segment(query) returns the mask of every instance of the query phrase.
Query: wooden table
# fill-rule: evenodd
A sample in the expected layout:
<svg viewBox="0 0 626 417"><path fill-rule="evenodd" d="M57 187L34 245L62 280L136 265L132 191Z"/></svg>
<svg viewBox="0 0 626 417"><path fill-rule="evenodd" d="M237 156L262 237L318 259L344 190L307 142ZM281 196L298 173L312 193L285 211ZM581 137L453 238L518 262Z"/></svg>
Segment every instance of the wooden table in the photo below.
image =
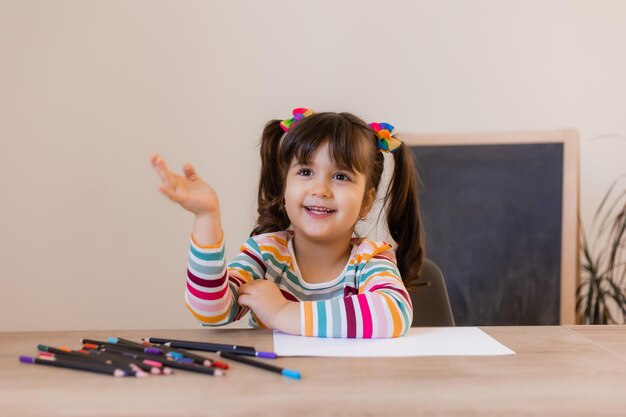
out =
<svg viewBox="0 0 626 417"><path fill-rule="evenodd" d="M142 379L114 377L19 363L19 354L35 355L37 343L78 348L81 338L106 339L109 335L137 340L147 336L229 342L255 346L260 350L272 350L273 345L270 331L239 329L207 330L32 332L0 333L0 416L151 416L358 416L413 416L417 415L440 416L626 416L626 326L547 326L542 327L485 327L481 329L518 353L513 356L473 357L355 358L280 358L274 363L303 372L303 380L292 380L275 374L231 362L227 377L219 378L182 372L169 376L156 376Z"/></svg>

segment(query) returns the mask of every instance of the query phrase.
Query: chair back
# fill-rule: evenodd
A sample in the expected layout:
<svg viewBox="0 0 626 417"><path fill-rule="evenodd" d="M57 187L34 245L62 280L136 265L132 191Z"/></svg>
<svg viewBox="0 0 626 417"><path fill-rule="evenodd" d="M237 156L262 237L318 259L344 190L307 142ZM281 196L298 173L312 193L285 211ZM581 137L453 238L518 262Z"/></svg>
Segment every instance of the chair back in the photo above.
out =
<svg viewBox="0 0 626 417"><path fill-rule="evenodd" d="M413 316L412 327L454 326L455 324L443 274L439 268L432 260L424 259L421 270L420 278L416 282L421 285L411 288L409 292L413 306Z"/></svg>

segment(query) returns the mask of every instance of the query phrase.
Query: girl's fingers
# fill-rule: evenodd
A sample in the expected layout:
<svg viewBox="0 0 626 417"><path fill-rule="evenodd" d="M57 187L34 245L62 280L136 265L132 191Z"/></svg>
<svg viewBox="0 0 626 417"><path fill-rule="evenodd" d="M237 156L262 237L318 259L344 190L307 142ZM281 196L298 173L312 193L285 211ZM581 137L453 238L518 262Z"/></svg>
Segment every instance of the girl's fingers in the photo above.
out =
<svg viewBox="0 0 626 417"><path fill-rule="evenodd" d="M241 295L245 294L246 291L249 285L246 283L245 283L238 287L238 294Z"/></svg>
<svg viewBox="0 0 626 417"><path fill-rule="evenodd" d="M248 302L249 300L249 296L245 295L240 295L238 298L237 302L242 306L249 307Z"/></svg>
<svg viewBox="0 0 626 417"><path fill-rule="evenodd" d="M158 155L153 155L152 160L153 166L163 182L170 186L172 186L174 182L173 179L174 175L169 170L164 160Z"/></svg>
<svg viewBox="0 0 626 417"><path fill-rule="evenodd" d="M255 293L254 289L256 286L257 281L253 281L251 282L242 284L238 289L238 292L239 296L245 295L246 296L251 296Z"/></svg>
<svg viewBox="0 0 626 417"><path fill-rule="evenodd" d="M244 307L249 308L254 311L258 306L253 296L246 294L239 296L237 301L240 306Z"/></svg>
<svg viewBox="0 0 626 417"><path fill-rule="evenodd" d="M191 164L187 163L183 165L183 170L185 177L191 181L193 181L199 178L194 168Z"/></svg>

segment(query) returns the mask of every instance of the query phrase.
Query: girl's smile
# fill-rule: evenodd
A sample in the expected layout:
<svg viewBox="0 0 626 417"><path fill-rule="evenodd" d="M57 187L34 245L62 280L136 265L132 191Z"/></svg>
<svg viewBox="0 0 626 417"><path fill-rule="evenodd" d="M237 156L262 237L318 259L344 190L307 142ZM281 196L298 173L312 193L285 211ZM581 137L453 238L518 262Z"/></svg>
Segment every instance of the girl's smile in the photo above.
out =
<svg viewBox="0 0 626 417"><path fill-rule="evenodd" d="M323 207L315 206L304 206L305 210L314 218L320 219L325 218L331 215L337 211L335 210Z"/></svg>

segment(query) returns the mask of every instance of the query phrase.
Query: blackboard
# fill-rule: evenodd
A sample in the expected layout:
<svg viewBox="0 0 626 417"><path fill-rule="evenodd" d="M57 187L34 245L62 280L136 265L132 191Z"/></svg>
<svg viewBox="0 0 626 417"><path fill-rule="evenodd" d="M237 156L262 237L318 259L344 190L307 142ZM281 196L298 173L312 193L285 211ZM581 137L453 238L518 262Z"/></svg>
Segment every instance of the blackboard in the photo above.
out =
<svg viewBox="0 0 626 417"><path fill-rule="evenodd" d="M577 192L572 196L568 184L577 180L577 157L573 158L571 142L554 139L553 135L539 141L535 134L527 141L517 135L515 140L504 140L502 135L486 135L500 140L478 140L475 134L446 143L444 136L417 144L414 136L411 146L422 183L420 192L422 217L425 234L426 256L437 264L444 274L456 325L553 325L573 321L574 311L573 301L576 282L577 245L563 239L576 240L577 232L576 217L571 212L577 213Z"/></svg>

